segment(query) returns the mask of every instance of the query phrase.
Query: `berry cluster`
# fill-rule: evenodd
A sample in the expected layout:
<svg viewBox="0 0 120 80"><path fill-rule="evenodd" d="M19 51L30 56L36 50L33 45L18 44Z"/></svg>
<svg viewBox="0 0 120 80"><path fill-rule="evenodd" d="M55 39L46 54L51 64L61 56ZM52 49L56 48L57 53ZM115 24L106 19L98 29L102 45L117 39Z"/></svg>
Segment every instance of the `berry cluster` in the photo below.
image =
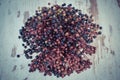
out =
<svg viewBox="0 0 120 80"><path fill-rule="evenodd" d="M101 31L98 31L103 28L97 24L93 23L93 21L92 16L88 16L87 14L83 14L80 9L75 9L75 7L72 7L72 4L66 5L65 3L61 5L59 5L57 4L50 7L42 7L42 9L36 11L36 15L32 17L29 18L22 29L20 29L20 34L19 38L21 38L25 44L21 44L25 47L24 53L27 59L31 59L33 60L31 62L29 65L30 66L30 70L28 71L32 72L36 70L37 68L40 72L44 72L44 75L51 75L53 74L58 77L64 77L67 75L69 75L75 71L78 73L79 73L87 68L90 68L91 63L92 64L89 59L85 59L84 56L84 55L88 54L91 55L95 53L96 49L96 47L90 45L91 42L92 44L94 37L95 39L97 35L101 34ZM33 54L37 54L37 57L36 55L35 59L32 59L32 56Z"/></svg>

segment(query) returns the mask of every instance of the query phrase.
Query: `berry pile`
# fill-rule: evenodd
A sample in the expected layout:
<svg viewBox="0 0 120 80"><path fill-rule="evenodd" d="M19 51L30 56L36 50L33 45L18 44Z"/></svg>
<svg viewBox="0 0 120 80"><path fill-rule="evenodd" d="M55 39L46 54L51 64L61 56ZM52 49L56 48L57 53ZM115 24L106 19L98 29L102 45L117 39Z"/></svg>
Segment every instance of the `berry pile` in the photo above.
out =
<svg viewBox="0 0 120 80"><path fill-rule="evenodd" d="M91 63L92 64L89 59L85 59L84 56L84 55L88 54L91 55L95 53L96 51L96 47L90 45L93 41L93 39L97 37L97 35L101 34L101 31L98 31L103 28L97 24L93 23L93 21L92 16L88 16L87 14L83 14L80 9L75 9L75 7L72 7L72 4L66 5L65 3L61 5L59 5L57 4L50 7L42 7L42 9L41 10L37 10L35 16L29 18L22 29L20 29L20 34L19 38L23 40L24 44L22 44L24 47L25 48L24 53L26 58L28 59L32 59L31 62L29 65L30 69L29 68L29 72L32 72L36 70L36 69L40 71L40 72L44 72L44 75L49 75L51 76L53 74L58 77L64 77L67 75L69 75L75 71L78 73L88 68L90 68ZM34 60L32 57L33 54L37 54L37 55Z"/></svg>

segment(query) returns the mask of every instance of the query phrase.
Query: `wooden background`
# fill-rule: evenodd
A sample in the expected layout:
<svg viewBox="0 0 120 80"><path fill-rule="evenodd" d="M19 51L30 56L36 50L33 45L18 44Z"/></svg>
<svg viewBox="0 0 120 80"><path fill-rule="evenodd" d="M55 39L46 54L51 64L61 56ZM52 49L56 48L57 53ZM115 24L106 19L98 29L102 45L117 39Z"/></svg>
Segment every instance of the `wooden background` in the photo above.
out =
<svg viewBox="0 0 120 80"><path fill-rule="evenodd" d="M120 0L0 0L0 80L120 80ZM96 46L97 50L96 54L91 57L91 62L92 60L93 64L90 69L87 70L82 72L83 73L77 74L75 73L68 77L68 76L62 79L63 78L57 78L54 76L51 77L47 76L43 76L43 73L40 73L37 71L33 73L29 73L27 64L31 61L27 60L26 60L23 54L23 47L21 46L22 42L22 41L18 39L19 30L24 24L24 23L28 17L35 15L35 11L38 7L47 6L49 1L52 5L56 3L61 5L63 3L68 3L66 4L72 3L75 7L80 9L85 13L93 14L94 16L95 22L103 26L103 31L102 29L103 34L98 37L94 42L92 45ZM21 54L22 57L18 58L16 58L16 54Z"/></svg>

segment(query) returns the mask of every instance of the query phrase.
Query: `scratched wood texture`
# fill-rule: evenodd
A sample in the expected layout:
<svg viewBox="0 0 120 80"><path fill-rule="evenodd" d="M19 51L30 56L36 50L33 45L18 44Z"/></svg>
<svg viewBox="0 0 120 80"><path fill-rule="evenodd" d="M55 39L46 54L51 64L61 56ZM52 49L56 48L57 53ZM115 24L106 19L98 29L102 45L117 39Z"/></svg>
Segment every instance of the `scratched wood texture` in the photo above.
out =
<svg viewBox="0 0 120 80"><path fill-rule="evenodd" d="M120 0L0 0L0 80L120 80ZM82 72L83 73L77 74L75 73L68 77L68 76L62 79L63 78L57 78L54 76L49 77L49 76L44 77L42 72L41 74L37 71L33 73L28 73L28 68L27 64L31 61L25 59L23 55L23 48L21 45L22 41L17 38L19 33L19 29L24 25L24 23L28 17L34 15L35 11L38 7L38 6L42 7L43 6L48 6L47 3L49 2L52 4L56 4L68 3L66 4L72 3L75 7L80 9L85 13L93 14L94 16L95 22L103 26L103 31L102 29L103 34L98 37L92 44L93 45L97 47L97 51L96 54L91 57L90 57L93 64L90 69L87 70ZM16 54L22 54L20 55L23 56L18 59L16 58Z"/></svg>

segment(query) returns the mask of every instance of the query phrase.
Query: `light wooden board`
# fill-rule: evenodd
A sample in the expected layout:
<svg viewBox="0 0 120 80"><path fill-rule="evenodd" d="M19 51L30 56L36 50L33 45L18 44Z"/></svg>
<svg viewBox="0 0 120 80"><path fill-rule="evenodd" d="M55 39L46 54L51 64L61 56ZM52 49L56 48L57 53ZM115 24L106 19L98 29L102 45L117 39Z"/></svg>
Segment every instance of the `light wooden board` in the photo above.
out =
<svg viewBox="0 0 120 80"><path fill-rule="evenodd" d="M26 77L26 80L120 80L120 8L118 5L118 0L69 0L21 0L0 0L0 80L25 80ZM102 32L104 33L96 39L93 44L97 47L97 51L95 55L90 59L93 63L90 70L89 68L88 70L81 72L83 73L77 74L75 73L68 77L68 76L62 79L63 78L57 78L54 76L48 77L50 76L43 76L43 73L40 73L37 71L33 73L29 73L27 64L31 61L27 60L26 60L24 56L18 59L14 56L15 52L17 54L23 54L23 48L21 45L22 41L18 39L19 29L23 26L25 21L26 21L27 17L35 15L35 11L38 7L47 6L48 2L52 3L50 4L56 4L54 3L60 4L65 3L67 4L72 3L76 8L80 8L84 13L90 13L94 15L95 21L97 23L104 27L103 28Z"/></svg>

